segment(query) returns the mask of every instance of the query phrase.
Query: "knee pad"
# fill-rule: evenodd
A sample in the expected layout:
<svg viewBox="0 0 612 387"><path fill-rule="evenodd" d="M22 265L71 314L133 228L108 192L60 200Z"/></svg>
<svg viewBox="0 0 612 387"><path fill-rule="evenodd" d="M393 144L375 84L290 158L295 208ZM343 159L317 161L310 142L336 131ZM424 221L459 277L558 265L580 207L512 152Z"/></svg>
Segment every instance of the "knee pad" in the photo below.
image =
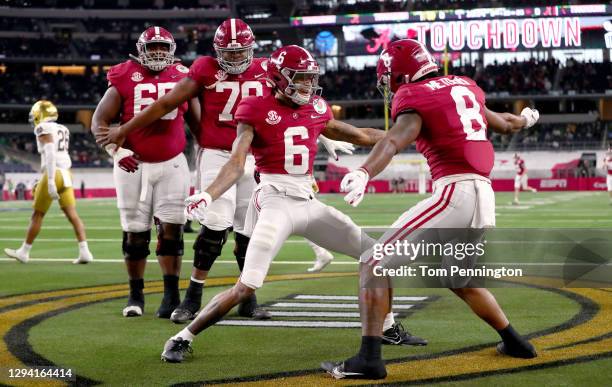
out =
<svg viewBox="0 0 612 387"><path fill-rule="evenodd" d="M142 232L123 232L123 236L122 249L124 256L127 260L134 261L142 260L147 258L150 253L149 247L151 230L149 230Z"/></svg>
<svg viewBox="0 0 612 387"><path fill-rule="evenodd" d="M182 256L184 252L183 229L183 225L179 224L172 224L170 223L156 222L157 230L157 235L158 241L156 251L156 256Z"/></svg>
<svg viewBox="0 0 612 387"><path fill-rule="evenodd" d="M194 267L200 270L209 271L216 258L221 254L223 246L226 243L229 229L218 231L212 230L203 225L193 246L194 252Z"/></svg>

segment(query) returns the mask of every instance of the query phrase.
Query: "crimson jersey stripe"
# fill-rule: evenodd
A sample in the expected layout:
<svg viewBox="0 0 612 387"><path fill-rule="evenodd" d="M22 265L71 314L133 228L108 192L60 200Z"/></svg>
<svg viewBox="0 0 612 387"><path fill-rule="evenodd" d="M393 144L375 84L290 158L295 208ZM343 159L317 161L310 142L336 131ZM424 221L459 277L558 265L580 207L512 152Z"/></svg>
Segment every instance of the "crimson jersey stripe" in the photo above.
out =
<svg viewBox="0 0 612 387"><path fill-rule="evenodd" d="M404 239L414 231L427 222L432 219L446 209L450 202L455 187L455 183L451 184L446 186L445 187L442 194L440 199L434 205L430 207L426 210L422 212L405 225L397 232L393 235L400 233L408 227L416 222L424 216L428 214L432 210L438 207L441 202L444 201L443 205L432 213L416 224L409 230L401 236L396 239L399 240ZM371 256L366 263L371 265L373 260L377 264L381 260L375 260ZM393 237L384 243L385 245L389 243ZM446 198L444 197L449 187L448 194Z"/></svg>

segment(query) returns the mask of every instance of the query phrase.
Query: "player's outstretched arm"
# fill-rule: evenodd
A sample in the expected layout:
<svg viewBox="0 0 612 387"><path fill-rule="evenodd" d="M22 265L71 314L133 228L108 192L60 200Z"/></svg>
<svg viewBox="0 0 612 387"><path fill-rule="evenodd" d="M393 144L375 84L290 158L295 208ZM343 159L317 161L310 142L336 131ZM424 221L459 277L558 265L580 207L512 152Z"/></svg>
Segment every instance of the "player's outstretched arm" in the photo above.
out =
<svg viewBox="0 0 612 387"><path fill-rule="evenodd" d="M421 117L415 113L403 113L398 116L394 124L385 137L375 145L362 167L368 172L370 178L374 177L384 170L394 156L415 141L419 134L421 129L422 121Z"/></svg>
<svg viewBox="0 0 612 387"><path fill-rule="evenodd" d="M524 108L520 115L516 115L509 113L500 113L492 111L485 107L485 115L488 123L488 127L498 133L503 134L512 134L519 131L524 128L528 128L534 125L539 118L539 113L536 109Z"/></svg>
<svg viewBox="0 0 612 387"><path fill-rule="evenodd" d="M322 134L328 138L334 140L345 141L357 145L368 146L372 146L386 136L384 131L372 128L358 128L350 124L337 120L333 119L328 122Z"/></svg>
<svg viewBox="0 0 612 387"><path fill-rule="evenodd" d="M198 95L199 87L198 83L190 78L184 78L175 85L173 89L150 105L141 112L133 117L131 120L116 128L100 127L100 133L96 138L97 143L103 146L112 143L117 144L119 147L123 142L126 136L132 131L138 128L143 128L148 126L163 116L176 108L182 103Z"/></svg>
<svg viewBox="0 0 612 387"><path fill-rule="evenodd" d="M218 198L238 181L244 175L244 167L254 135L254 130L252 126L244 123L239 123L237 129L237 137L233 144L230 158L226 164L222 167L213 183L204 190L208 192L213 200Z"/></svg>
<svg viewBox="0 0 612 387"><path fill-rule="evenodd" d="M185 214L188 219L196 219L201 222L206 219L206 209L213 201L219 197L237 182L244 175L244 167L246 160L254 135L254 130L252 126L243 123L239 123L237 129L237 137L233 144L231 156L227 163L222 167L214 181L202 192L188 197L185 201Z"/></svg>

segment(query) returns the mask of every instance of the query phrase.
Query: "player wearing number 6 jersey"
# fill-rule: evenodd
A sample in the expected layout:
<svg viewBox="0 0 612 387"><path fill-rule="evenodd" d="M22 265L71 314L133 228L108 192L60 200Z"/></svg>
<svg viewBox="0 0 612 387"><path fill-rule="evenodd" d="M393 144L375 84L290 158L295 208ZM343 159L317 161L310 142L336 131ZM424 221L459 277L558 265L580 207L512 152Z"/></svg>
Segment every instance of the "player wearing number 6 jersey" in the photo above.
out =
<svg viewBox="0 0 612 387"><path fill-rule="evenodd" d="M533 125L538 119L537 111L527 108L518 116L507 113L495 113L486 108L484 93L471 78L454 76L437 76L438 67L425 47L416 40L405 39L390 43L380 56L377 66L378 84L385 96L392 96L392 116L394 124L387 136L375 146L362 167L346 175L342 181L341 189L347 193L345 200L356 207L363 199L368 180L383 171L395 155L416 140L417 150L426 157L434 180L432 197L424 200L401 215L379 241L383 245L402 241L418 244L423 236L423 230L430 228L459 229L493 227L495 223L495 197L488 177L494 163L494 153L492 145L487 138L487 127L501 133L511 133ZM382 359L380 331L386 313L390 283L388 278L375 276L375 266L388 267L411 263L417 257L391 256L378 260L368 251L361 256L360 271L361 282L360 303L362 327L362 344L358 354L340 363L324 362L321 367L337 378L354 377L377 379L387 376ZM480 288L463 288L459 285L451 290L468 304L474 312L498 332L502 341L497 347L499 352L513 357L530 358L537 356L534 347L513 329L494 297L488 290Z"/></svg>
<svg viewBox="0 0 612 387"><path fill-rule="evenodd" d="M178 285L183 247L182 225L185 221L182 203L189 193L190 175L186 159L183 153L186 143L183 115L188 118L190 129L197 130L199 107L197 98L180 104L153 122L137 128L127 136L125 141L119 149L108 148L115 161L113 173L123 236L122 248L129 278L130 294L123 312L124 317L142 316L144 309L144 274L154 220L157 227L157 241L156 254L163 273L164 287L164 296L156 315L161 318L170 318L171 312L181 303ZM107 74L109 87L96 109L92 121L92 130L97 136L118 117L124 123L171 90L176 83L187 76L188 68L174 61L175 38L166 30L157 26L146 29L137 42L138 57L112 67Z"/></svg>
<svg viewBox="0 0 612 387"><path fill-rule="evenodd" d="M68 152L69 148L69 131L67 127L56 122L58 118L58 110L50 101L42 100L35 103L30 110L30 122L34 127L38 152L41 154L41 165L42 175L34 190L33 212L25 240L18 250L8 249L4 250L7 255L25 263L29 260L29 254L33 243L40 230L43 219L53 201L57 199L62 210L73 226L79 245L79 257L72 263L89 263L94 259L88 248L84 226L76 211L76 203L72 186L72 177L70 172L71 160Z"/></svg>
<svg viewBox="0 0 612 387"><path fill-rule="evenodd" d="M132 119L113 131L100 143L104 144L108 141L120 144L126 134L137 128L144 127L176 108L185 101L198 96L202 102L198 141L200 148L197 160L197 190L202 190L214 180L222 166L229 160L232 144L236 136L236 123L234 117L238 103L244 98L250 96L264 96L271 92L265 80L267 58L253 58L255 37L249 26L241 20L232 18L223 22L216 31L213 44L218 57L202 56L195 60L186 77L179 82L175 88ZM247 158L243 176L210 207L206 218L200 220L203 226L194 244L194 259L191 279L184 301L172 316L172 321L182 323L192 319L200 308L204 282L214 262L220 254L232 227L235 234L235 244L234 253L239 269L242 270L249 240L244 231L244 222L250 198L255 187L253 158L251 154ZM238 312L241 316L263 319L270 317L269 313L257 307L255 295L241 305Z"/></svg>
<svg viewBox="0 0 612 387"><path fill-rule="evenodd" d="M170 362L181 362L195 335L217 322L236 305L252 296L262 285L273 259L289 236L300 235L324 247L356 258L374 242L350 218L333 207L323 204L314 197L311 175L314 158L317 151L317 139L322 133L335 140L342 140L360 145L371 146L384 137L384 131L368 128L359 128L333 119L331 109L325 100L318 96L321 89L318 85L319 66L308 51L298 46L286 46L275 51L270 58L267 71L268 77L274 85L274 94L243 99L237 108L238 136L234 142L230 159L222 168L215 180L202 193L189 197L187 210L199 219L206 218L210 207L243 176L248 153L252 150L261 181L252 195L246 218L245 232L251 239L247 249L244 269L235 286L215 296L202 310L191 324L166 342L161 359Z"/></svg>

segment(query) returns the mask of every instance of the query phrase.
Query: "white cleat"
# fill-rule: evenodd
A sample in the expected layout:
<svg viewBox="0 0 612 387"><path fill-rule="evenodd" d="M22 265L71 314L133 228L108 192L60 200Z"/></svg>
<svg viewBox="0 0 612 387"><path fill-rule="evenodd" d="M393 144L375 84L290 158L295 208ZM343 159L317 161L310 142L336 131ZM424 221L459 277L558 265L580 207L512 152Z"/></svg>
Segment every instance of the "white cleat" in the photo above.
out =
<svg viewBox="0 0 612 387"><path fill-rule="evenodd" d="M313 267L307 269L308 272L315 273L322 271L323 269L331 263L334 257L329 251L325 250L321 253L317 255L316 260L313 266Z"/></svg>
<svg viewBox="0 0 612 387"><path fill-rule="evenodd" d="M19 262L23 263L27 263L29 260L29 255L24 253L18 249L17 250L5 248L4 251L7 256L17 259Z"/></svg>
<svg viewBox="0 0 612 387"><path fill-rule="evenodd" d="M85 253L87 254L80 254L80 256L71 263L76 264L86 264L92 262L94 258L93 259L93 255L89 252Z"/></svg>
<svg viewBox="0 0 612 387"><path fill-rule="evenodd" d="M137 305L129 305L124 308L122 312L124 317L139 317L143 315L143 311L141 307Z"/></svg>

